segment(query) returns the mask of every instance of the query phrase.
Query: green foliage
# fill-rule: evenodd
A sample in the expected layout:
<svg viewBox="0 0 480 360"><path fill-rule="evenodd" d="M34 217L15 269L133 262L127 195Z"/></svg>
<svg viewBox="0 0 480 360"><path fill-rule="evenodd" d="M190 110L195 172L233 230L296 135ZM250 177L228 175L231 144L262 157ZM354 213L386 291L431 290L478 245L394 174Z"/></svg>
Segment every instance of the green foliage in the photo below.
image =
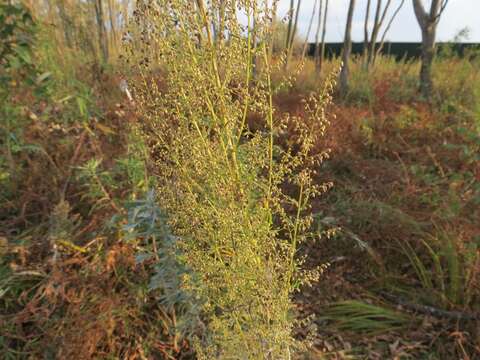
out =
<svg viewBox="0 0 480 360"><path fill-rule="evenodd" d="M434 63L436 94L433 104L422 103L417 97L419 62L396 62L391 58L379 57L374 71L366 72L359 61L352 61L351 90L345 102L329 109L340 115L331 137L319 140L327 124L323 107L329 103L332 80L317 72L313 62L293 59L288 70L280 57L269 56L284 47L285 26L275 22L276 34L271 34L270 10L254 0L224 1L138 0L130 30L125 37L127 67L98 66L97 32L92 2L32 2L37 23L23 6L0 4L0 309L0 351L5 358L111 358L288 359L301 343L292 333L298 328L314 328L298 321L293 294L316 279L322 269L305 270L299 247L306 239L326 238L313 253L339 271L347 270L340 283L353 279L355 286L401 292L409 302L464 312L478 312L480 268L478 226L480 197L479 172L480 87L477 57L457 58L445 52ZM413 319L388 306L355 300L334 304L319 315L342 331L373 335L405 328ZM337 185L327 204L315 201L316 223L311 215L310 201L330 186L319 181L334 176ZM118 95L117 70L124 71L135 101L122 103ZM476 335L461 323L445 345L470 350L459 338ZM324 141L336 147L336 167L321 167ZM324 74L339 66L336 60L324 63ZM424 336L429 343L433 330L426 323ZM334 273L335 286L330 295L336 299L339 279ZM119 32L127 22L117 13ZM403 331L401 343L411 334ZM457 358L441 352L440 358ZM61 16L61 4L68 6ZM319 296L318 302L332 300Z"/></svg>
<svg viewBox="0 0 480 360"><path fill-rule="evenodd" d="M127 204L128 215L127 224L123 226L127 240L137 242L136 264L143 264L154 261L153 273L149 281L148 290L154 293L162 307L168 312L174 314L175 321L173 328L169 329L172 336L180 342L184 339L192 340L194 335L201 326L200 317L201 299L196 296L195 289L189 288L189 283L194 275L185 265L183 255L177 244L180 240L172 234L168 224L166 216L157 204L157 200L154 191L149 191L144 199L138 200Z"/></svg>
<svg viewBox="0 0 480 360"><path fill-rule="evenodd" d="M34 40L35 25L31 16L27 9L21 5L0 4L0 65L2 70L0 74L0 80L3 86L7 85L9 81L13 80L11 72L17 70L22 70L27 74L33 70L33 64L32 47Z"/></svg>
<svg viewBox="0 0 480 360"><path fill-rule="evenodd" d="M427 258L422 257L408 242L400 243L402 250L409 260L424 291L424 300L431 304L445 308L466 308L478 311L478 294L475 290L479 270L478 266L480 262L479 251L480 245L475 237L468 242L460 241L455 235L440 229L437 236L429 236L426 240L421 240L421 244L428 256Z"/></svg>
<svg viewBox="0 0 480 360"><path fill-rule="evenodd" d="M113 163L108 166L104 165L102 159L96 158L91 158L82 165L77 168L75 173L76 181L83 189L82 194L82 199L86 199L93 204L90 211L108 208L120 212L120 208L119 201L125 202L129 200L134 200L139 196L143 196L154 182L154 178L149 178L146 166L147 157L145 145L140 137L132 130L128 136L128 143L125 155L115 158ZM120 192L123 198L118 199L116 195Z"/></svg>
<svg viewBox="0 0 480 360"><path fill-rule="evenodd" d="M367 71L359 68L352 72L350 81L351 85L347 94L346 95L346 101L355 105L360 105L364 104L372 106L375 100L375 95L373 89L373 85L372 78L371 74Z"/></svg>
<svg viewBox="0 0 480 360"><path fill-rule="evenodd" d="M471 29L469 27L465 27L457 31L450 43L442 44L438 52L437 57L441 59L449 59L456 58L457 54L455 51L455 44L469 41L471 33ZM468 53L463 55L468 58Z"/></svg>
<svg viewBox="0 0 480 360"><path fill-rule="evenodd" d="M47 91L46 87L50 73L39 74L35 62L34 48L36 44L38 28L29 11L26 7L20 4L1 4L0 10L0 101L5 102L12 98L18 87L27 86L33 89L35 95L43 95Z"/></svg>
<svg viewBox="0 0 480 360"><path fill-rule="evenodd" d="M36 27L28 10L22 5L1 4L0 9L0 116L2 120L0 127L0 183L2 187L1 197L8 199L15 193L19 170L16 163L16 159L20 153L39 150L36 146L26 143L24 136L25 127L31 121L24 105L18 99L18 94L30 93L37 98L42 98L48 91L48 74L39 74L34 63L34 50Z"/></svg>
<svg viewBox="0 0 480 360"><path fill-rule="evenodd" d="M280 54L286 50L286 42L288 30L288 26L285 19L275 19L273 25L274 29L272 45L274 53ZM292 49L293 53L299 55L302 51L304 41L299 35L297 31L293 40L293 45Z"/></svg>
<svg viewBox="0 0 480 360"><path fill-rule="evenodd" d="M100 159L92 158L83 165L79 167L77 175L78 181L82 183L85 188L83 196L89 198L95 205L93 209L106 206L113 206L115 210L118 209L113 200L109 190L117 186L115 183L111 172L102 168Z"/></svg>
<svg viewBox="0 0 480 360"><path fill-rule="evenodd" d="M185 282L201 298L201 317L205 325L204 331L196 337L195 346L198 357L207 359L288 358L296 342L292 335L294 317L291 295L304 283L312 280L315 274L303 275L297 255L298 244L305 239L311 223L311 217L304 217L310 199L320 192L320 188L312 185L312 168L325 154L313 154L314 139L323 134L326 123L322 107L329 99L328 90L305 100L305 119L279 118L274 108L268 42L270 25L268 11L255 2L224 1L225 18L221 19L229 40L215 36L209 31L221 4L213 2L207 10L202 0L195 7L180 1L147 1L138 3L131 32L128 61L135 66L142 79L150 79L158 67L165 74L162 88L154 81L132 82L137 102L145 120L144 135L156 159L156 172L158 176L158 200L168 216L172 232L178 237L176 243L182 262L195 274ZM295 124L299 135L295 145L296 151L277 146L276 137L289 120ZM247 125L247 115L256 112L262 119L261 131L252 134ZM248 27L241 24L236 16L238 9L246 14ZM281 190L284 184L291 185L291 195Z"/></svg>
<svg viewBox="0 0 480 360"><path fill-rule="evenodd" d="M462 112L470 111L474 111L478 103L478 79L480 75L478 68L478 59L469 60L457 59L449 59L436 61L434 65L433 77L435 84L436 103L440 105L442 110L451 114L455 113L461 116ZM453 77L452 72L455 74Z"/></svg>
<svg viewBox="0 0 480 360"><path fill-rule="evenodd" d="M335 327L343 330L367 334L369 335L382 334L394 330L398 330L407 327L411 321L410 317L395 310L385 307L354 300L335 303L328 307L322 316L322 320L333 321Z"/></svg>
<svg viewBox="0 0 480 360"><path fill-rule="evenodd" d="M404 105L402 105L399 110L394 119L394 126L398 129L406 129L415 126L415 123L419 121L419 116L415 108Z"/></svg>
<svg viewBox="0 0 480 360"><path fill-rule="evenodd" d="M138 134L133 128L128 137L127 150L125 156L117 159L113 171L117 179L124 179L122 187L129 188L133 199L138 195L147 193L147 190L154 185L154 178L149 176L147 166L148 155L147 152L147 148L140 134Z"/></svg>
<svg viewBox="0 0 480 360"><path fill-rule="evenodd" d="M55 37L54 32L48 25L42 24L39 26L38 42L36 54L36 58L39 66L50 74L50 81L49 85L52 94L57 106L62 107L61 118L57 120L63 123L88 122L93 115L97 115L92 86L92 84L99 75L93 66L89 65L90 58L86 57L84 53L80 52L78 53L68 49L60 47Z"/></svg>

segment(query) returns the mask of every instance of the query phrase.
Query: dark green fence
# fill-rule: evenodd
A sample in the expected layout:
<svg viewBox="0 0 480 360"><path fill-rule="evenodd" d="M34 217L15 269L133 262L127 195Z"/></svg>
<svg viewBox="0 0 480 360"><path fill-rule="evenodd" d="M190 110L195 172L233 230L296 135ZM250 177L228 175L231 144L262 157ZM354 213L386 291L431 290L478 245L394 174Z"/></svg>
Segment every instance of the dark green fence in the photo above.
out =
<svg viewBox="0 0 480 360"><path fill-rule="evenodd" d="M382 50L382 54L395 57L395 59L400 60L404 59L409 60L419 58L421 54L421 43L397 42L386 42ZM478 57L480 54L480 43L437 43L437 50L441 53L447 53L463 57ZM343 43L325 43L326 57L329 58L340 56L343 47ZM364 50L364 42L360 43L352 43L352 55L361 55ZM311 43L309 46L308 56L313 56L315 51L315 44Z"/></svg>

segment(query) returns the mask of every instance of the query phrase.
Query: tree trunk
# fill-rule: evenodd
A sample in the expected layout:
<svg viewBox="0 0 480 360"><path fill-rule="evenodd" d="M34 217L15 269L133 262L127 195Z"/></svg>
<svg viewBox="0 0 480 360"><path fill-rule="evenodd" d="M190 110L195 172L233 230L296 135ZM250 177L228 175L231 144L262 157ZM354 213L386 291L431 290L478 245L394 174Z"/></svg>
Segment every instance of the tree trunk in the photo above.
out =
<svg viewBox="0 0 480 360"><path fill-rule="evenodd" d="M72 48L73 48L73 36L72 32L73 28L73 24L71 19L67 14L67 10L66 12L64 0L57 0L56 4L58 9L59 16L61 20L67 47Z"/></svg>
<svg viewBox="0 0 480 360"><path fill-rule="evenodd" d="M326 28L327 16L328 12L329 0L326 0L324 11L323 25L322 36L321 44L320 57L318 67L318 71L321 72L324 60L325 52L325 48Z"/></svg>
<svg viewBox="0 0 480 360"><path fill-rule="evenodd" d="M345 96L348 90L349 65L349 61L350 57L352 44L351 41L351 30L352 26L353 16L355 5L355 0L350 0L347 18L344 40L342 59L342 68L340 74L340 92L342 96Z"/></svg>
<svg viewBox="0 0 480 360"><path fill-rule="evenodd" d="M405 2L405 0L401 0L397 8L390 19L384 31L379 45L376 51L373 62L375 63L377 57L379 56L383 49L385 41L386 36L391 27L392 24L395 19L403 6Z"/></svg>
<svg viewBox="0 0 480 360"><path fill-rule="evenodd" d="M114 0L108 0L108 3L109 17L111 29L113 41L113 42L116 46L118 44L118 40L116 26L116 20L114 15L114 11L112 1Z"/></svg>
<svg viewBox="0 0 480 360"><path fill-rule="evenodd" d="M293 28L291 34L290 45L290 49L293 49L294 42L298 27L298 22L300 10L301 2L303 0L298 0L297 5L295 12L295 20L293 26Z"/></svg>
<svg viewBox="0 0 480 360"><path fill-rule="evenodd" d="M108 42L105 25L103 10L103 4L102 0L95 0L94 5L95 5L95 9L97 25L98 37L99 45L102 55L102 60L107 63L108 59Z"/></svg>
<svg viewBox="0 0 480 360"><path fill-rule="evenodd" d="M375 15L374 22L370 39L367 53L368 53L366 66L367 70L373 61L373 55L375 51L376 41L378 34L380 26L380 16L381 12L382 0L377 0L377 5Z"/></svg>
<svg viewBox="0 0 480 360"><path fill-rule="evenodd" d="M305 40L303 45L301 59L303 60L306 54L308 45L309 44L308 40L311 30L313 23L314 18L315 16L316 8L318 1L319 0L315 0L314 3L313 8L306 35Z"/></svg>
<svg viewBox="0 0 480 360"><path fill-rule="evenodd" d="M382 6L383 0L377 0L377 3L372 31L370 38L368 40L368 20L370 0L367 6L367 15L365 21L364 30L366 41L365 39L365 44L368 43L368 45L364 51L364 55L365 67L368 69L370 65L374 64L378 51L377 40L381 29L384 23L389 9L392 3L392 0L386 0L385 5L382 10ZM391 23L398 13L398 11L393 14L393 15L387 27L388 28L390 27ZM401 3L398 9L399 10L403 4L404 0L401 0ZM384 33L385 36L387 30Z"/></svg>
<svg viewBox="0 0 480 360"><path fill-rule="evenodd" d="M435 54L435 43L436 29L440 18L449 0L432 0L429 14L426 12L420 0L412 0L415 14L422 32L422 48L420 78L420 90L423 96L427 99L431 98L433 87L433 82L431 74L432 66Z"/></svg>
<svg viewBox="0 0 480 360"><path fill-rule="evenodd" d="M295 12L295 16L294 20L293 25L290 32L290 41L287 48L287 56L285 64L285 68L287 68L291 57L293 52L294 42L297 30L298 24L299 15L301 3L302 0L298 0L297 2L297 6Z"/></svg>
<svg viewBox="0 0 480 360"><path fill-rule="evenodd" d="M315 43L314 60L317 67L319 63L320 47L320 34L321 30L322 16L323 0L320 0L319 8L318 13L318 17L317 26L315 34Z"/></svg>
<svg viewBox="0 0 480 360"><path fill-rule="evenodd" d="M368 52L369 38L368 23L370 15L371 0L368 0L367 4L365 17L364 22L364 35L363 56L363 62L366 67Z"/></svg>
<svg viewBox="0 0 480 360"><path fill-rule="evenodd" d="M421 59L420 82L420 89L423 96L427 98L431 96L433 88L433 82L431 72L433 62L435 54L435 36L436 30L434 26L422 30L422 50Z"/></svg>
<svg viewBox="0 0 480 360"><path fill-rule="evenodd" d="M288 20L287 35L285 47L289 52L290 41L290 37L291 37L293 23L294 9L294 0L291 0L290 3L289 11L288 16Z"/></svg>
<svg viewBox="0 0 480 360"><path fill-rule="evenodd" d="M269 53L270 60L277 49L275 49L275 37L277 21L277 10L278 2L274 0L273 3L272 12L272 16L270 32L270 55Z"/></svg>

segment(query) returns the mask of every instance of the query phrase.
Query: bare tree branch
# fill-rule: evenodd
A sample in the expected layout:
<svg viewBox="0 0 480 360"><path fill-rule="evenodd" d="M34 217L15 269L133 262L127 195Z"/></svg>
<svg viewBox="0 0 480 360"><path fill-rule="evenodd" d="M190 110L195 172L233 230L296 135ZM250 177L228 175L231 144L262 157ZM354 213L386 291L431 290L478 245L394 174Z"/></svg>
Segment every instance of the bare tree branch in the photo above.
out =
<svg viewBox="0 0 480 360"><path fill-rule="evenodd" d="M446 7L449 1L450 0L442 0L442 3L439 10L437 15L435 16L434 20L437 24Z"/></svg>
<svg viewBox="0 0 480 360"><path fill-rule="evenodd" d="M315 40L315 48L314 59L316 64L318 64L319 58L320 48L319 50L320 35L322 22L322 18L323 0L320 0L319 8L318 13L318 18L316 31Z"/></svg>
<svg viewBox="0 0 480 360"><path fill-rule="evenodd" d="M421 0L412 0L413 2L414 11L417 19L419 23L422 28L424 27L427 21L428 16L421 2Z"/></svg>
<svg viewBox="0 0 480 360"><path fill-rule="evenodd" d="M399 5L396 9L389 21L382 35L379 48L377 50L376 56L378 56L382 50L383 49L386 36L386 35L390 29L391 26L393 22L397 16L399 12L403 6L405 2L405 0L401 0L400 4Z"/></svg>
<svg viewBox="0 0 480 360"><path fill-rule="evenodd" d="M383 22L384 22L389 8L392 2L392 0L387 0L387 2L386 4L379 23L379 27L380 29L383 24Z"/></svg>
<svg viewBox="0 0 480 360"><path fill-rule="evenodd" d="M321 71L323 63L325 52L325 40L326 34L327 16L328 12L329 0L325 0L325 5L323 19L323 24L321 44L320 56L318 66L319 71Z"/></svg>
<svg viewBox="0 0 480 360"><path fill-rule="evenodd" d="M315 16L318 0L315 0L314 3L312 13L310 19L309 24L306 35L302 50L302 51L301 57L302 61L305 56L309 42L308 41L309 36L312 28L313 22Z"/></svg>
<svg viewBox="0 0 480 360"><path fill-rule="evenodd" d="M370 14L371 0L368 0L367 4L365 17L364 24L364 57L366 58L368 44L369 42L369 38L368 23Z"/></svg>

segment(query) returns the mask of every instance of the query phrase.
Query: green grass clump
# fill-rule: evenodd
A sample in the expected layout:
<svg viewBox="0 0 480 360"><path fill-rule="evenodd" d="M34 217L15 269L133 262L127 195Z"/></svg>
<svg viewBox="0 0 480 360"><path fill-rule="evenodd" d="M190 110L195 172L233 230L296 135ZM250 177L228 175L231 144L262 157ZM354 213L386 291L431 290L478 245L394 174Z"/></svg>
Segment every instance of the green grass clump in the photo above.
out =
<svg viewBox="0 0 480 360"><path fill-rule="evenodd" d="M411 318L404 314L389 308L354 300L337 302L326 309L322 319L326 320L333 321L336 327L343 330L367 334L370 335L385 333L394 330L398 330L409 325Z"/></svg>
<svg viewBox="0 0 480 360"><path fill-rule="evenodd" d="M428 303L444 309L465 309L467 313L474 313L478 311L478 290L477 292L480 259L478 239L471 239L471 241L465 241L454 234L444 230L438 230L436 234L429 236L426 240L421 240L421 244L424 249L421 254L425 253L429 256L424 257L419 255L417 250L407 243L401 244L401 249L408 258L422 289L419 293Z"/></svg>

